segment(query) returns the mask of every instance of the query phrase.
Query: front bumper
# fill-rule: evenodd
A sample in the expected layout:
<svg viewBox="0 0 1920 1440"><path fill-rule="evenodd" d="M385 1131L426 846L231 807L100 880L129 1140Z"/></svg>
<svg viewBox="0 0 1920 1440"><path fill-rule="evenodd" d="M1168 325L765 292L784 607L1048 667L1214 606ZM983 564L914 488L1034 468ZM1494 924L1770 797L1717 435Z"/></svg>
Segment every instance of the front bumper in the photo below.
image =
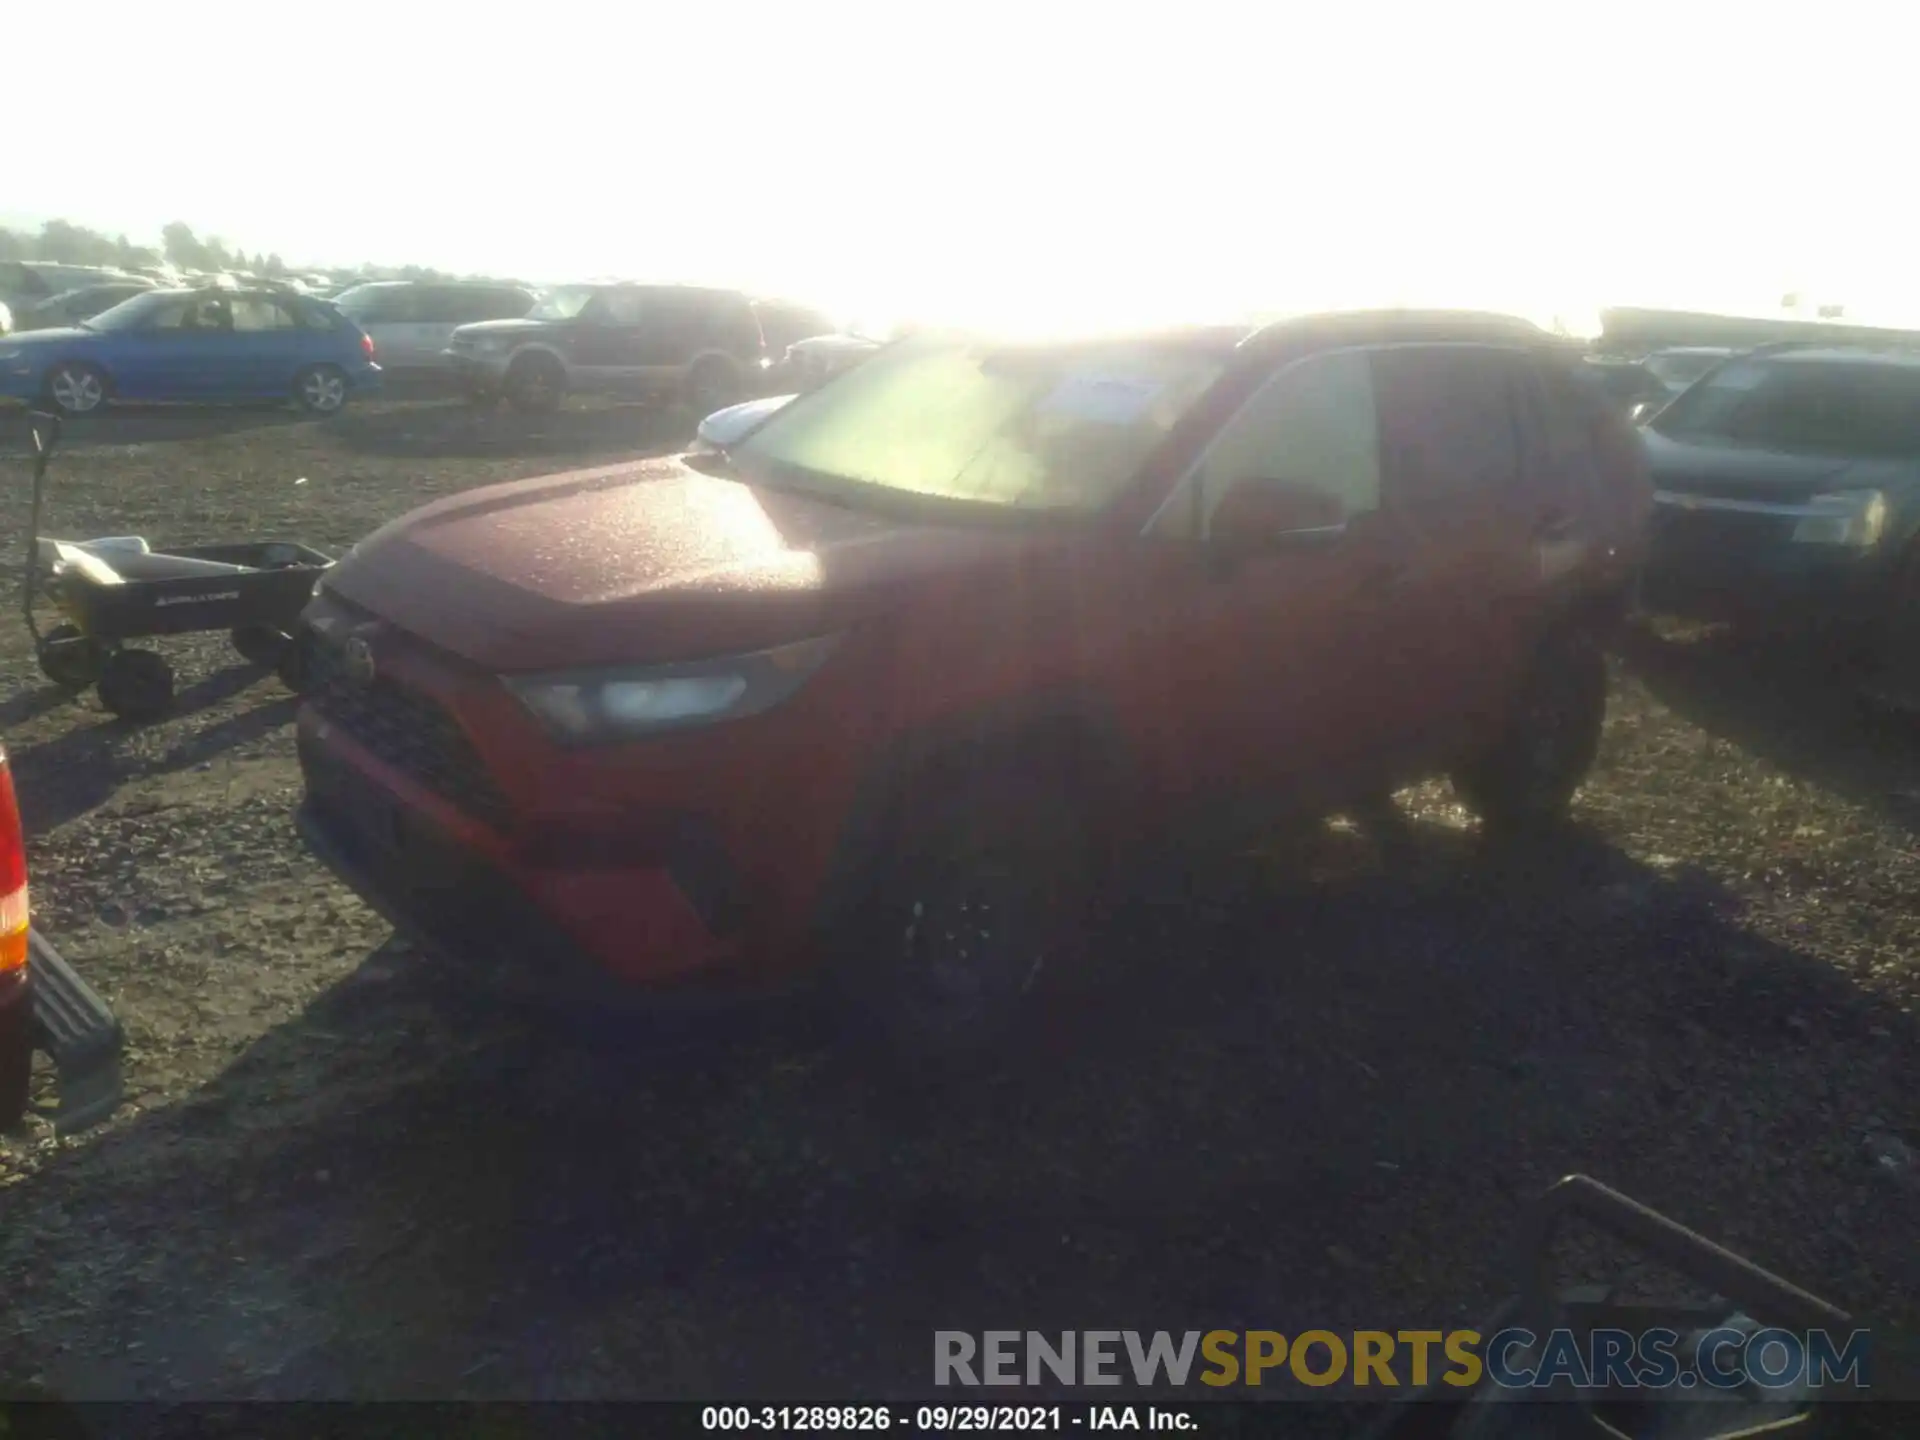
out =
<svg viewBox="0 0 1920 1440"><path fill-rule="evenodd" d="M1886 543L1871 550L1798 542L1791 538L1797 518L1791 507L1717 508L1708 503L1693 505L1658 503L1650 528L1639 598L1643 608L1703 620L1794 624L1870 620L1883 611L1889 570Z"/></svg>
<svg viewBox="0 0 1920 1440"><path fill-rule="evenodd" d="M308 791L296 824L309 849L370 906L422 948L456 965L486 988L546 1009L580 1015L678 1015L730 1009L768 992L739 977L729 934L739 887L725 859L694 833L649 859L615 870L596 865L527 864L504 842L480 840L472 826L442 820L438 803L310 714L302 714L298 749Z"/></svg>

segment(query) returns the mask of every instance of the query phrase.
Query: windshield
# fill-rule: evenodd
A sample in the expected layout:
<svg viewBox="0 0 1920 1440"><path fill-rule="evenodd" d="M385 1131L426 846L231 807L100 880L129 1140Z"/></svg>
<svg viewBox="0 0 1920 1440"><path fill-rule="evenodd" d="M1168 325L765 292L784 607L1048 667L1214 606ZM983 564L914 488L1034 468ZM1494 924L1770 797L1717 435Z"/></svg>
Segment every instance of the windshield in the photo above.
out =
<svg viewBox="0 0 1920 1440"><path fill-rule="evenodd" d="M102 311L83 322L86 328L109 331L135 328L145 323L171 299L177 300L181 292L149 291L125 300Z"/></svg>
<svg viewBox="0 0 1920 1440"><path fill-rule="evenodd" d="M1222 355L1150 342L1104 342L1066 346L1009 346L926 336L900 342L768 421L733 453L742 472L796 473L802 485L851 499L865 487L1015 510L1086 514L1101 509L1125 488L1174 425L1217 380L1226 366Z"/></svg>
<svg viewBox="0 0 1920 1440"><path fill-rule="evenodd" d="M528 318L539 320L566 320L577 318L599 292L595 287L570 286L557 289L542 297L528 313Z"/></svg>
<svg viewBox="0 0 1920 1440"><path fill-rule="evenodd" d="M1920 365L1797 360L1743 360L1728 363L1680 395L1649 426L1658 433L1676 439L1798 453L1857 458L1920 458Z"/></svg>

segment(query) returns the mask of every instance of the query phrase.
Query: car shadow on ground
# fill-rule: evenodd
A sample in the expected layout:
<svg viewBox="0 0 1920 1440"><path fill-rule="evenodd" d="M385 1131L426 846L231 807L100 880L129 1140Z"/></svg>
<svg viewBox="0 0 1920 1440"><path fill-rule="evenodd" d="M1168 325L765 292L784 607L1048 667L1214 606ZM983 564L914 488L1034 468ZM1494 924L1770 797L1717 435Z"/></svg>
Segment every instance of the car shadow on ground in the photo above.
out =
<svg viewBox="0 0 1920 1440"><path fill-rule="evenodd" d="M116 754L116 745L139 728L117 718L99 718L93 710L75 710L75 728L51 740L10 750L9 760L18 785L22 822L28 834L39 833L82 816L110 800L123 783L133 778L187 769L292 722L298 704L294 697L285 693L193 732L157 760L123 759ZM180 691L168 719L178 719L209 709L272 677L254 666L228 666ZM0 705L0 730L33 714L46 714L73 697L50 686Z"/></svg>
<svg viewBox="0 0 1920 1440"><path fill-rule="evenodd" d="M1655 874L1590 836L1488 860L1459 831L1421 823L1390 865L1345 832L1289 856L1224 855L1165 866L1115 899L1098 930L1117 977L1104 1003L1000 1073L930 1091L901 1091L800 1022L662 1050L637 1037L625 1053L500 1009L441 966L384 949L188 1101L103 1136L82 1174L66 1156L12 1195L0 1275L60 1276L95 1313L123 1316L120 1353L62 1353L62 1335L33 1336L31 1358L65 1395L484 1398L927 1397L934 1328L1334 1329L1473 1322L1510 1287L1509 1235L1522 1201L1564 1171L1589 1171L1845 1304L1911 1291L1920 1274L1903 1226L1838 1223L1782 1252L1765 1193L1775 1155L1799 1157L1790 1183L1852 1202L1867 1170L1843 1106L1912 1093L1914 1024L1802 956L1744 933L1717 890Z"/></svg>
<svg viewBox="0 0 1920 1440"><path fill-rule="evenodd" d="M1765 637L1724 629L1697 630L1671 639L1648 627L1635 627L1620 645L1621 659L1659 701L1698 726L1804 780L1813 782L1920 834L1920 725L1872 705L1860 695L1860 668L1817 637Z"/></svg>
<svg viewBox="0 0 1920 1440"><path fill-rule="evenodd" d="M388 457L471 458L534 456L577 457L624 451L667 453L691 437L694 423L673 407L643 404L571 404L550 416L526 416L506 407L477 407L455 399L446 403L346 410L329 422L330 434L347 448Z"/></svg>

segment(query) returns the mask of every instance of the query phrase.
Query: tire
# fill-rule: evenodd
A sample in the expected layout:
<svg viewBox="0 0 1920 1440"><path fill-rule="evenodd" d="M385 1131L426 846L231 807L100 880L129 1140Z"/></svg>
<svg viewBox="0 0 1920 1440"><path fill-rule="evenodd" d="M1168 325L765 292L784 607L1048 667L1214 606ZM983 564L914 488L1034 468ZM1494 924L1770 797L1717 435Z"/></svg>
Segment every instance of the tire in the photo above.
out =
<svg viewBox="0 0 1920 1440"><path fill-rule="evenodd" d="M560 362L543 352L520 356L512 362L504 381L504 392L511 405L520 412L533 415L550 414L559 409L564 398L566 386L566 373Z"/></svg>
<svg viewBox="0 0 1920 1440"><path fill-rule="evenodd" d="M872 1049L889 1069L911 1078L937 1079L976 1071L1003 1050L1027 1023L1039 1017L1046 994L1062 988L1081 972L1087 901L1096 868L1078 795L1036 776L1028 766L986 779L947 780L931 792L908 796L886 831L864 905L829 938L828 974L857 1042Z"/></svg>
<svg viewBox="0 0 1920 1440"><path fill-rule="evenodd" d="M94 413L105 404L110 394L110 386L105 373L95 366L84 362L71 361L58 364L48 374L45 387L46 398L65 416L76 416Z"/></svg>
<svg viewBox="0 0 1920 1440"><path fill-rule="evenodd" d="M30 1095L33 1061L33 1050L30 999L24 999L18 1003L18 1014L0 1021L0 1132L6 1132L18 1126L26 1116Z"/></svg>
<svg viewBox="0 0 1920 1440"><path fill-rule="evenodd" d="M276 673L282 684L295 695L305 694L311 683L313 658L312 649L313 641L311 631L302 626L296 629L281 648L275 667Z"/></svg>
<svg viewBox="0 0 1920 1440"><path fill-rule="evenodd" d="M737 370L729 361L709 355L697 362L685 378L682 389L683 402L698 420L737 402L742 397L744 389Z"/></svg>
<svg viewBox="0 0 1920 1440"><path fill-rule="evenodd" d="M108 659L108 651L71 624L63 624L47 632L40 641L36 657L42 673L54 684L65 690L77 692L97 682Z"/></svg>
<svg viewBox="0 0 1920 1440"><path fill-rule="evenodd" d="M118 717L137 724L159 719L171 708L174 697L174 675L165 658L152 650L120 650L110 657L98 681L98 694L104 706Z"/></svg>
<svg viewBox="0 0 1920 1440"><path fill-rule="evenodd" d="M230 632L230 640L237 653L250 664L265 669L276 669L291 639L285 632L266 626L237 627Z"/></svg>
<svg viewBox="0 0 1920 1440"><path fill-rule="evenodd" d="M1567 822L1571 802L1597 758L1607 701L1608 678L1603 651L1592 632L1582 629L1563 632L1543 643L1523 680L1510 717L1495 747L1454 774L1455 789L1480 816L1489 834L1508 835L1550 830Z"/></svg>
<svg viewBox="0 0 1920 1440"><path fill-rule="evenodd" d="M347 403L349 385L345 372L334 365L317 365L304 368L296 375L293 386L293 398L302 410L311 415L324 416L338 413Z"/></svg>

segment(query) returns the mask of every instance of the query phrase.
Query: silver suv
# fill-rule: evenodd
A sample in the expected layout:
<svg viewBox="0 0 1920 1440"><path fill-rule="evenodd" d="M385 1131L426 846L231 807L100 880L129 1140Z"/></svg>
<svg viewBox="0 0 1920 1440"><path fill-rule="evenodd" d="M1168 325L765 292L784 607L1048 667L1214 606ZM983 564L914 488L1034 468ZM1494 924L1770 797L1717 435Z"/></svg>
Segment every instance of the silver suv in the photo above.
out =
<svg viewBox="0 0 1920 1440"><path fill-rule="evenodd" d="M389 371L439 371L449 367L445 352L456 328L474 322L523 318L534 306L536 297L531 290L513 285L471 282L381 281L357 285L335 296L332 302L372 336L380 364Z"/></svg>

